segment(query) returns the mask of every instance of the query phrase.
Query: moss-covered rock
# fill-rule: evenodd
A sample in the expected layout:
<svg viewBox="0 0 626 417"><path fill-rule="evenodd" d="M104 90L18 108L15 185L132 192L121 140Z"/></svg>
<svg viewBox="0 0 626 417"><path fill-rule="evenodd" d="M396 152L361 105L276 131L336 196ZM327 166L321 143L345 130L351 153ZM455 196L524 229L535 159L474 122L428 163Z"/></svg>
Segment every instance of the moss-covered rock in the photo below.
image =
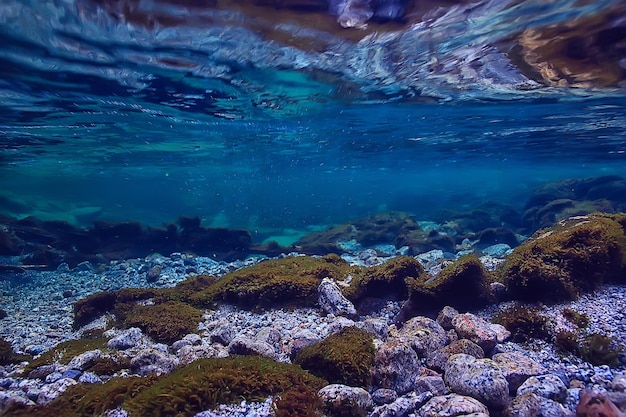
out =
<svg viewBox="0 0 626 417"><path fill-rule="evenodd" d="M139 327L148 335L157 341L169 344L181 339L187 334L196 332L199 324L202 318L202 311L184 303L173 301L169 301L161 304L149 305L134 305L129 311L125 312L126 317L124 321L125 327Z"/></svg>
<svg viewBox="0 0 626 417"><path fill-rule="evenodd" d="M375 352L372 334L355 327L348 327L335 334L331 335L324 340L304 348L296 355L294 362L315 375L325 379L330 383L366 387L371 384L371 369L373 365Z"/></svg>
<svg viewBox="0 0 626 417"><path fill-rule="evenodd" d="M293 306L313 305L317 300L317 289L323 278L329 277L338 280L343 280L353 269L349 264L336 255L328 255L320 258L305 256L289 257L262 262L253 266L229 273L205 289L192 294L189 301L194 305L201 307L210 306L213 302L223 301L239 305L244 308L265 308L288 305Z"/></svg>
<svg viewBox="0 0 626 417"><path fill-rule="evenodd" d="M372 296L377 297L384 297L390 295L394 295L400 299L406 299L408 296L408 289L407 282L411 279L415 280L424 273L424 269L418 261L411 257L405 256L401 256L390 260L382 265L355 270L350 285L343 290L344 296L352 301L356 301L364 297Z"/></svg>
<svg viewBox="0 0 626 417"><path fill-rule="evenodd" d="M469 308L484 305L492 299L489 283L491 279L489 273L485 270L480 261L474 254L463 256L453 263L445 267L440 273L433 277L427 274L423 274L416 279L409 280L410 295L409 300L414 309L432 309L441 308L446 305L458 308Z"/></svg>
<svg viewBox="0 0 626 417"><path fill-rule="evenodd" d="M537 232L533 237L515 249L498 271L501 279L507 287L513 298L532 301L557 301L577 298L580 293L593 290L604 282L615 280L624 280L626 261L626 240L622 223L624 215L589 215L591 216L576 217L560 222L554 227L546 231Z"/></svg>
<svg viewBox="0 0 626 417"><path fill-rule="evenodd" d="M276 400L275 409L277 417L299 416L306 417L319 416L322 404L316 392L327 383L294 365L276 363L270 359L259 357L235 357L201 359L160 378L153 375L143 378L115 378L103 384L80 384L73 386L46 406L27 407L17 404L3 415L37 417L89 417L102 414L106 410L121 407L128 412L130 416L189 417L218 405L238 402L244 399L248 401L260 401L274 395Z"/></svg>
<svg viewBox="0 0 626 417"><path fill-rule="evenodd" d="M617 346L617 342L612 338L601 334L593 333L584 338L580 347L580 353L582 358L593 365L598 366L603 365L618 366L619 362L618 358L620 351Z"/></svg>

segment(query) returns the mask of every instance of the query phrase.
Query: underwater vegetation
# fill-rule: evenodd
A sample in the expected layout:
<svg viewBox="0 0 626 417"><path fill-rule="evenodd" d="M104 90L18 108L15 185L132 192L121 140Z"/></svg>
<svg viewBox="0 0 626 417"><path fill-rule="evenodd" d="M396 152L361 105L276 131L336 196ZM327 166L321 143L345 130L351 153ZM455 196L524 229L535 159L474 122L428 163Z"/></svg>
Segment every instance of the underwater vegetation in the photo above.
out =
<svg viewBox="0 0 626 417"><path fill-rule="evenodd" d="M514 305L498 312L493 316L492 322L503 325L507 330L511 332L511 337L514 342L525 342L532 338L550 340L551 336L549 325L549 321L541 312L539 308Z"/></svg>
<svg viewBox="0 0 626 417"><path fill-rule="evenodd" d="M107 339L101 338L90 339L85 338L81 339L75 339L62 342L30 362L22 372L27 375L31 371L40 366L57 362L63 364L68 364L72 358L88 351L97 349L104 350L107 346Z"/></svg>
<svg viewBox="0 0 626 417"><path fill-rule="evenodd" d="M19 355L14 353L12 349L11 343L7 341L0 337L0 365L5 365L30 360L30 357L25 355Z"/></svg>
<svg viewBox="0 0 626 417"><path fill-rule="evenodd" d="M502 282L506 285L512 298L527 301L555 301L576 299L581 293L595 289L604 282L624 281L626 262L626 238L624 232L624 219L626 215L597 215L574 217L560 223L550 229L540 231L513 251L507 258L503 266L498 269Z"/></svg>
<svg viewBox="0 0 626 417"><path fill-rule="evenodd" d="M242 400L259 401L274 395L276 417L296 416L311 417L318 416L321 404L316 392L327 383L294 365L281 364L267 358L234 356L226 358L201 359L162 377L149 376L145 378L115 378L103 384L80 384L72 386L64 393L46 406L27 407L17 404L5 410L1 416L58 417L89 417L102 414L106 410L121 407L127 411L131 417L149 416L160 417L190 417L201 411L213 408L217 405L234 403Z"/></svg>
<svg viewBox="0 0 626 417"><path fill-rule="evenodd" d="M427 274L422 275L416 279L409 280L409 287L410 291L409 302L415 307L426 309L437 309L447 305L459 308L466 308L480 306L492 300L492 296L489 284L492 279L479 260L475 255L469 254L463 256L443 269L440 273L433 277Z"/></svg>
<svg viewBox="0 0 626 417"><path fill-rule="evenodd" d="M299 351L294 359L294 363L299 365L313 374L326 380L332 384L342 384L350 386L358 386L366 388L371 385L371 369L373 365L375 351L373 343L374 336L370 333L355 327L347 327L319 342L305 347Z"/></svg>

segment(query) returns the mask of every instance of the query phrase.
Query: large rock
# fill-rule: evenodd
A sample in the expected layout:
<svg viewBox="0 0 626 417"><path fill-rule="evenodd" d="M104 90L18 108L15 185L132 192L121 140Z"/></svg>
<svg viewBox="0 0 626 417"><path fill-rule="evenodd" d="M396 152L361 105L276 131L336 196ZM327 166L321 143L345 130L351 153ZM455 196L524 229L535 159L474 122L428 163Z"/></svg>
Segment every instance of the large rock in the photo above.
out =
<svg viewBox="0 0 626 417"><path fill-rule="evenodd" d="M450 394L431 398L419 411L419 417L454 417L466 415L477 415L488 416L489 412L486 406L473 398L456 394Z"/></svg>
<svg viewBox="0 0 626 417"><path fill-rule="evenodd" d="M356 310L352 302L349 301L342 293L340 289L334 281L324 277L318 288L318 302L320 306L326 313L331 314L352 317L356 316Z"/></svg>
<svg viewBox="0 0 626 417"><path fill-rule="evenodd" d="M457 354L450 357L444 368L444 380L453 392L458 394L470 396L493 408L504 408L508 403L508 398L509 388L508 383L502 372L492 360L488 359L477 359L469 355L463 354Z"/></svg>
<svg viewBox="0 0 626 417"><path fill-rule="evenodd" d="M446 331L435 321L429 318L420 316L412 318L405 323L398 333L398 337L408 341L412 347L420 357L428 357L429 354L442 347L448 343L448 337Z"/></svg>
<svg viewBox="0 0 626 417"><path fill-rule="evenodd" d="M228 347L229 354L263 356L277 360L278 357L273 347L268 343L256 340L242 335L237 335L231 342Z"/></svg>
<svg viewBox="0 0 626 417"><path fill-rule="evenodd" d="M318 393L324 405L327 416L365 416L367 411L373 409L373 402L369 393L361 387L352 387L340 384L332 384L322 388Z"/></svg>
<svg viewBox="0 0 626 417"><path fill-rule="evenodd" d="M400 395L408 392L412 390L415 383L415 379L420 373L420 365L417 353L407 344L395 340L391 340L382 344L376 353L374 361L374 371L373 373L374 385L381 388L387 388L395 390Z"/></svg>
<svg viewBox="0 0 626 417"><path fill-rule="evenodd" d="M502 371L509 384L509 388L512 394L514 394L521 384L527 379L532 376L541 375L546 373L546 369L539 363L529 358L524 354L516 352L506 352L493 355L492 359L495 363Z"/></svg>
<svg viewBox="0 0 626 417"><path fill-rule="evenodd" d="M144 377L149 374L156 374L158 375L171 373L179 364L179 361L177 357L169 355L156 349L150 348L140 350L131 360L130 365L130 370Z"/></svg>

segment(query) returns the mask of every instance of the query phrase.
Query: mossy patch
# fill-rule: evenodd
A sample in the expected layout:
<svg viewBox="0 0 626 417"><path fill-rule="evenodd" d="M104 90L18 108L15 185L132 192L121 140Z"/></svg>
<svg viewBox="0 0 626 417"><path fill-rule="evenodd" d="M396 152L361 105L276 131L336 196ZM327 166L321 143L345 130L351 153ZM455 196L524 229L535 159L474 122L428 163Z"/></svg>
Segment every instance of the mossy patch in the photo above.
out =
<svg viewBox="0 0 626 417"><path fill-rule="evenodd" d="M335 334L331 335L324 340L304 348L296 355L294 362L312 373L333 383L355 386L368 387L371 383L371 369L373 365L375 352L372 334L355 327L348 327Z"/></svg>
<svg viewBox="0 0 626 417"><path fill-rule="evenodd" d="M564 318L565 318L579 328L586 328L589 323L589 316L586 314L578 312L570 308L566 308L561 311Z"/></svg>
<svg viewBox="0 0 626 417"><path fill-rule="evenodd" d="M525 342L532 338L545 340L549 340L551 337L549 329L549 321L541 312L538 308L522 306L512 306L497 313L494 317L493 322L504 326L507 330L511 332L511 337L514 342Z"/></svg>
<svg viewBox="0 0 626 417"><path fill-rule="evenodd" d="M202 411L214 408L220 404L229 404L241 401L262 401L274 395L276 417L296 416L309 417L319 417L322 404L316 392L328 382L309 374L296 365L281 364L264 357L234 357L198 360L165 376L157 378L153 375L143 378L115 378L103 384L81 384L73 386L46 406L26 407L18 404L2 415L38 417L89 417L102 414L106 410L122 407L131 416L180 417L190 417Z"/></svg>
<svg viewBox="0 0 626 417"><path fill-rule="evenodd" d="M409 299L416 308L425 309L434 309L448 305L458 308L469 308L483 305L492 300L492 296L489 285L490 276L476 256L472 254L468 254L461 257L453 263L445 267L440 273L433 277L427 274L423 274L416 279L409 280L410 295Z"/></svg>
<svg viewBox="0 0 626 417"><path fill-rule="evenodd" d="M394 295L400 299L406 299L408 296L408 289L407 282L411 279L416 279L425 272L421 264L413 258L408 256L403 256L394 258L381 265L355 270L350 285L343 290L343 295L354 302L364 297L382 297L390 295Z"/></svg>
<svg viewBox="0 0 626 417"><path fill-rule="evenodd" d="M613 338L600 334L594 333L585 337L581 344L580 350L581 358L595 366L605 365L616 366L619 364L618 358L620 351L616 346L616 342Z"/></svg>
<svg viewBox="0 0 626 417"><path fill-rule="evenodd" d="M328 255L320 258L305 256L289 257L262 262L250 267L229 273L204 290L197 292L190 297L190 302L194 305L201 307L210 306L213 302L223 301L235 304L244 308L267 308L281 306L294 306L313 305L317 300L317 289L323 278L328 277L338 280L343 280L353 268L336 255Z"/></svg>
<svg viewBox="0 0 626 417"><path fill-rule="evenodd" d="M196 332L199 324L202 318L202 311L184 303L173 301L169 301L161 304L149 305L133 305L130 310L125 312L124 326L128 328L131 327L139 327L148 335L155 340L169 344L181 339L187 334Z"/></svg>
<svg viewBox="0 0 626 417"><path fill-rule="evenodd" d="M538 232L529 240L514 250L499 269L499 274L512 296L517 299L532 301L557 301L575 299L583 292L594 290L602 283L613 280L623 280L625 271L626 241L623 228L619 216L591 215L582 217L573 218L561 222L550 230Z"/></svg>

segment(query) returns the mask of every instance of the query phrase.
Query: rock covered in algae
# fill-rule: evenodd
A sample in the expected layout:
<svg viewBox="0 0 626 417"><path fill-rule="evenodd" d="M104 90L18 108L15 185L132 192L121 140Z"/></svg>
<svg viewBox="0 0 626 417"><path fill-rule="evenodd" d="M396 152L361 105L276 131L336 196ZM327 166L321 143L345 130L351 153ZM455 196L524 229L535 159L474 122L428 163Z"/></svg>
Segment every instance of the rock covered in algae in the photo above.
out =
<svg viewBox="0 0 626 417"><path fill-rule="evenodd" d="M568 218L550 229L537 232L533 237L514 250L498 271L512 298L531 301L554 301L575 299L583 292L594 290L603 283L611 281L623 281L626 267L626 238L624 232L626 225L626 215L591 215Z"/></svg>
<svg viewBox="0 0 626 417"><path fill-rule="evenodd" d="M312 373L327 380L332 383L354 386L368 387L371 383L371 369L373 365L375 353L372 334L355 327L347 327L320 342L305 347L295 356L294 363L298 364Z"/></svg>

